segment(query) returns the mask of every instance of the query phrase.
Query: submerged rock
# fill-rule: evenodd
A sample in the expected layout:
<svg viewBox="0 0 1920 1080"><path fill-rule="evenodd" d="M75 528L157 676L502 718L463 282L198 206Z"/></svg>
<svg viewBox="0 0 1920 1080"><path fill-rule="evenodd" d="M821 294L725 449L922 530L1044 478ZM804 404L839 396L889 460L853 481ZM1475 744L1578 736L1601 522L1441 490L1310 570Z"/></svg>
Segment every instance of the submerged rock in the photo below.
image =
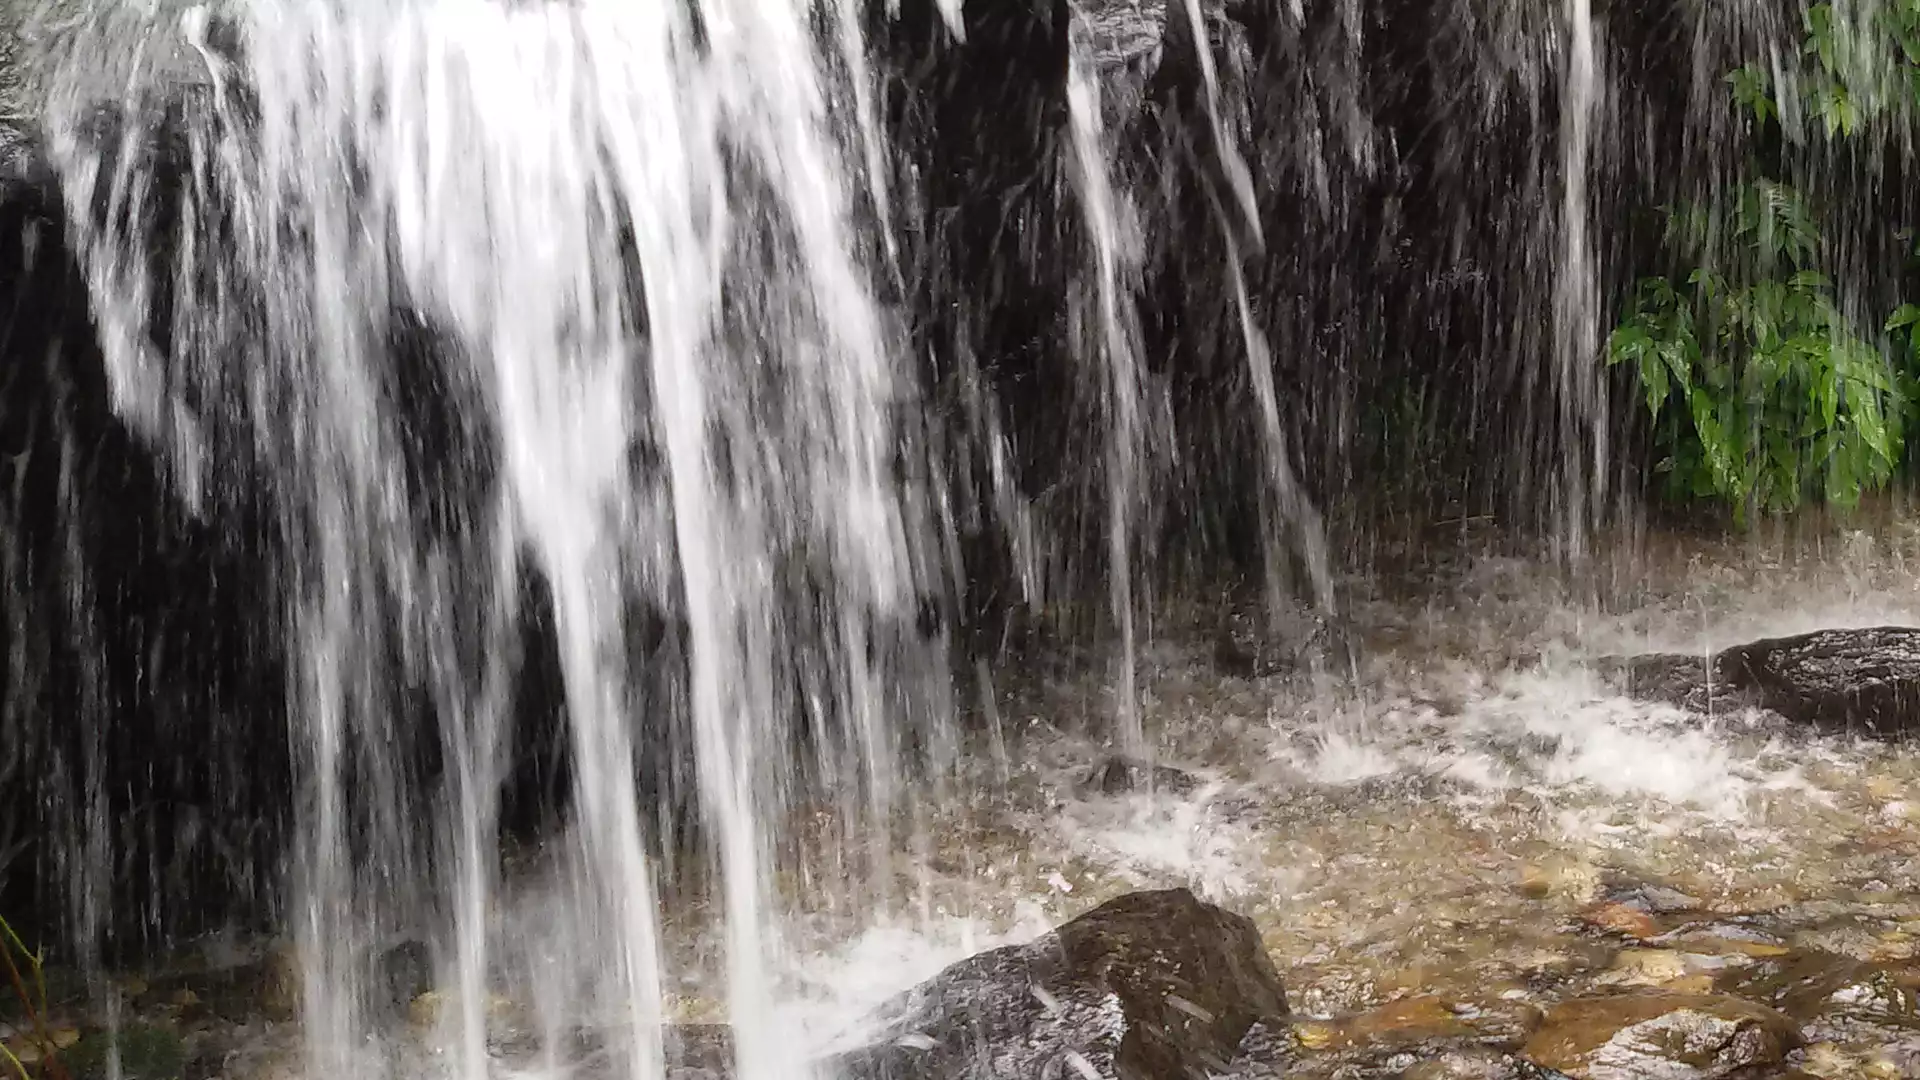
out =
<svg viewBox="0 0 1920 1080"><path fill-rule="evenodd" d="M1301 614L1273 623L1248 611L1231 612L1216 633L1211 658L1216 669L1229 677L1257 679L1319 671L1350 675L1356 667L1355 639L1347 626L1324 616Z"/></svg>
<svg viewBox="0 0 1920 1080"><path fill-rule="evenodd" d="M191 1057L180 1033L159 1024L141 1021L128 1024L117 1032L101 1031L89 1033L59 1055L65 1075L76 1080L178 1080Z"/></svg>
<svg viewBox="0 0 1920 1080"><path fill-rule="evenodd" d="M1129 894L1108 902L1028 945L1001 948L961 961L883 1008L874 1042L829 1061L827 1072L852 1080L965 1078L1116 1077L1122 1080L1176 1080L1224 1072L1240 1052L1242 1040L1256 1023L1284 1021L1289 1012L1281 980L1251 920L1202 901L1184 889Z"/></svg>
<svg viewBox="0 0 1920 1080"><path fill-rule="evenodd" d="M1309 1032L1317 1027L1333 1032L1348 1025L1313 1023L1296 1026L1291 1035L1276 1032L1264 1024L1256 1024L1243 1041L1241 1055L1215 1080L1568 1080L1565 1074L1526 1060L1502 1044L1507 1040L1454 1031L1412 1041L1395 1038L1339 1045L1313 1037Z"/></svg>
<svg viewBox="0 0 1920 1080"><path fill-rule="evenodd" d="M1733 1075L1742 1069L1779 1063L1801 1043L1800 1031L1788 1016L1757 1004L1725 995L1650 992L1568 1001L1550 1010L1540 1030L1525 1044L1524 1055L1535 1063L1583 1080L1632 1080L1651 1076L1672 1080L1706 1080Z"/></svg>
<svg viewBox="0 0 1920 1080"><path fill-rule="evenodd" d="M433 988L432 956L425 942L405 941L379 953L376 960L378 985L385 991L385 1000L380 1003L394 1015L410 1015L413 1003Z"/></svg>
<svg viewBox="0 0 1920 1080"><path fill-rule="evenodd" d="M1188 796L1201 789L1205 782L1200 776L1172 766L1151 763L1114 754L1096 763L1079 785L1081 794L1116 795L1151 792Z"/></svg>
<svg viewBox="0 0 1920 1080"><path fill-rule="evenodd" d="M1539 1066L1512 1055L1485 1048L1465 1048L1422 1054L1399 1051L1383 1051L1366 1058L1342 1058L1304 1061L1275 1076L1293 1080L1569 1080L1566 1074Z"/></svg>
<svg viewBox="0 0 1920 1080"><path fill-rule="evenodd" d="M664 1040L667 1071L671 1080L726 1080L734 1074L734 1047L731 1027L723 1024L679 1024L669 1029Z"/></svg>
<svg viewBox="0 0 1920 1080"><path fill-rule="evenodd" d="M1735 646L1709 656L1651 655L1633 658L1618 666L1628 694L1700 712L1749 707L1764 708L1796 723L1827 729L1887 737L1920 734L1920 628L1879 627L1855 629L1832 629Z"/></svg>

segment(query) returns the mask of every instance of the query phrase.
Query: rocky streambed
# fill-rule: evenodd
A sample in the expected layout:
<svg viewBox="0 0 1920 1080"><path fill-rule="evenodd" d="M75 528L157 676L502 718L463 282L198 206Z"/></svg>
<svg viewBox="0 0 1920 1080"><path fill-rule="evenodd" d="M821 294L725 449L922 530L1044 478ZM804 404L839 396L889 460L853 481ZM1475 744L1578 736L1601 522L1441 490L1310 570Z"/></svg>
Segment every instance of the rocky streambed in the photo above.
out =
<svg viewBox="0 0 1920 1080"><path fill-rule="evenodd" d="M1431 986L1373 987L1386 1003L1349 1013L1310 1013L1288 987L1253 920L1176 889L1124 893L1027 942L994 948L958 962L876 1008L860 1027L864 1043L815 1060L819 1074L861 1080L914 1077L1353 1078L1906 1077L1920 1069L1920 1027L1914 1005L1920 974L1907 931L1874 932L1856 920L1801 926L1790 916L1719 913L1671 887L1601 880L1588 883L1579 867L1531 867L1517 888L1544 901L1597 889L1527 977L1438 992ZM290 1075L294 1061L282 973L271 963L116 982L113 992L124 999L114 1037L59 1000L37 1028L16 1017L8 1048L29 1073L86 1080L117 1073L138 1080ZM731 1076L729 1037L725 1025L680 1024L668 1029L669 1076L684 1080ZM442 1001L424 987L411 1000L394 1002L395 1041L421 1040ZM613 1072L588 1031L570 1032L568 1069L590 1075ZM516 1059L514 1004L494 1002L503 1070ZM1882 900L1892 925L1920 928L1910 897ZM1821 933L1872 942L1863 958L1809 941Z"/></svg>
<svg viewBox="0 0 1920 1080"><path fill-rule="evenodd" d="M1611 614L1564 601L1537 563L1486 555L1374 580L1351 598L1354 665L1344 670L1312 654L1257 668L1223 662L1212 615L1185 625L1171 612L1140 662L1150 764L1107 745L1113 701L1103 657L1082 655L1002 680L953 783L925 788L904 812L894 893L864 907L826 886L834 868L799 851L783 881L789 913L780 1018L817 1066L850 1077L1896 1077L1920 1075L1920 764L1908 714L1920 593L1902 532L1783 552L1677 546ZM74 1080L106 1077L109 1020L120 1029L119 1065L132 1080L285 1080L298 1074L297 982L285 951L230 937L89 989L59 975L42 1024L3 1012L8 1049L45 1076L48 1042ZM504 1075L593 1074L608 1066L592 1025L533 1016L515 954L505 949L488 1003L490 1051ZM417 945L367 958L390 1036L381 1061L397 1076L446 1071L440 1021L456 1001ZM670 988L673 1075L729 1076L728 1019L714 989L695 977ZM676 970L721 969L695 900L675 910ZM539 924L544 895L535 874L502 899L503 941Z"/></svg>

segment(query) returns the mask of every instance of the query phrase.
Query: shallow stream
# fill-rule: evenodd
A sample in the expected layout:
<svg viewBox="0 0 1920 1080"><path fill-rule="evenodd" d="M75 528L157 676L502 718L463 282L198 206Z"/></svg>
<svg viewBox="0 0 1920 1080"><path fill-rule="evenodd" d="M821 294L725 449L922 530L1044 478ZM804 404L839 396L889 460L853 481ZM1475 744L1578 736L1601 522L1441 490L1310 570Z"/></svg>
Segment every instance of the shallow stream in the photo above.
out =
<svg viewBox="0 0 1920 1080"><path fill-rule="evenodd" d="M981 710L956 780L922 789L891 858L898 891L887 901L841 895L835 867L791 856L780 881L798 916L788 931L780 1021L817 1050L857 1037L861 1014L952 961L996 944L1027 939L1123 891L1179 885L1255 919L1286 981L1301 1046L1330 1053L1540 1023L1539 1011L1566 999L1644 989L1729 993L1781 1009L1803 1026L1802 1076L1920 1076L1920 749L1792 730L1762 715L1695 716L1618 697L1586 662L1629 652L1701 650L1814 627L1920 623L1920 531L1886 509L1854 523L1733 545L1658 533L1641 546L1640 577L1602 611L1566 600L1562 577L1536 562L1455 543L1456 556L1381 552L1399 570L1348 583L1359 680L1305 669L1252 679L1221 672L1212 643L1222 606L1201 604L1161 620L1142 671L1143 712L1163 769L1150 787L1118 769L1089 784L1113 707L1096 660L1005 669L994 708ZM210 956L205 948L180 971L151 971L133 982L132 1012L221 1037L225 1073L250 1077L291 1067L289 1031L258 1014L269 993L227 1009L202 1007L218 992L190 992ZM529 1067L538 1035L592 1020L529 1016L516 1006L516 983L538 977L538 945L503 955L495 1010L501 1059ZM720 951L700 928L709 905L686 894L668 901L676 969L718 971ZM498 917L503 941L539 942L549 903L537 869L524 871ZM667 995L679 1022L725 1021L722 1000L692 976ZM409 1001L397 1045L432 1054L436 992ZM226 942L211 966L252 971L254 952ZM830 813L794 822L795 837L833 832Z"/></svg>

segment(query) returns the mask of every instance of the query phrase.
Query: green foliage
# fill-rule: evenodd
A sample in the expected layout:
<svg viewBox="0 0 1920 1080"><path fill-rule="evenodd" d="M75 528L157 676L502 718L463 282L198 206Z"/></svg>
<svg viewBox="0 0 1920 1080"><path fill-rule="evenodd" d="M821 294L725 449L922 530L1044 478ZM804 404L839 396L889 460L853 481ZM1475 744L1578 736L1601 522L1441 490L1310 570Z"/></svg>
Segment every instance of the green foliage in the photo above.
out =
<svg viewBox="0 0 1920 1080"><path fill-rule="evenodd" d="M1851 506L1863 491L1883 485L1891 476L1903 442L1911 396L1895 380L1878 348L1854 332L1833 301L1828 281L1816 271L1800 271L1788 278L1739 283L1702 268L1678 288L1662 277L1642 281L1633 315L1612 335L1610 361L1634 364L1649 410L1660 426L1670 455L1658 464L1675 495L1724 498L1741 514L1750 506L1771 512L1796 508L1811 487L1830 502Z"/></svg>
<svg viewBox="0 0 1920 1080"><path fill-rule="evenodd" d="M1685 269L1680 276L1641 279L1609 344L1607 362L1634 370L1663 455L1657 466L1673 498L1723 500L1741 520L1748 513L1790 511L1812 496L1846 507L1891 479L1899 465L1917 397L1913 373L1920 370L1920 307L1905 305L1882 325L1862 326L1842 308L1828 275L1818 209L1795 186L1767 177L1757 164L1753 176L1703 201L1669 206L1664 244ZM1888 0L1880 5L1818 4L1807 10L1800 66L1782 71L1747 63L1726 76L1733 103L1757 134L1777 128L1788 146L1807 153L1811 142L1845 140L1892 115L1911 116L1920 108L1920 0Z"/></svg>
<svg viewBox="0 0 1920 1080"><path fill-rule="evenodd" d="M34 1035L45 1051L45 1071L54 1080L68 1080L54 1049L54 1042L46 1026L48 1007L47 987L42 953L28 948L4 917L0 917L0 969L4 969L7 982ZM26 1064L11 1050L0 1044L0 1059L23 1080L34 1080Z"/></svg>
<svg viewBox="0 0 1920 1080"><path fill-rule="evenodd" d="M1920 0L1882 0L1876 3L1851 2L1814 4L1804 12L1800 65L1777 72L1787 85L1775 86L1775 73L1750 62L1727 76L1735 104L1761 126L1778 121L1788 141L1805 144L1810 133L1829 139L1854 136L1870 123L1920 104Z"/></svg>

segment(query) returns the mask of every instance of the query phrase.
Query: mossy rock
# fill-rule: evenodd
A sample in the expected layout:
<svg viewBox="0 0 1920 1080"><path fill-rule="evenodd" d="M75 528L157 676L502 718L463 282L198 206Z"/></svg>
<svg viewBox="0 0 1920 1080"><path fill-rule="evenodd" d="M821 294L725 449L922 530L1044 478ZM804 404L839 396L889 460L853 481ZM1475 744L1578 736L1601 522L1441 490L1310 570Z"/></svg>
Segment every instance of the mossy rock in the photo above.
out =
<svg viewBox="0 0 1920 1080"><path fill-rule="evenodd" d="M188 1058L187 1049L180 1035L166 1027L145 1023L131 1023L122 1028L117 1035L122 1080L180 1080ZM108 1060L116 1039L111 1032L91 1032L60 1056L63 1064L73 1080L106 1080L109 1074Z"/></svg>

